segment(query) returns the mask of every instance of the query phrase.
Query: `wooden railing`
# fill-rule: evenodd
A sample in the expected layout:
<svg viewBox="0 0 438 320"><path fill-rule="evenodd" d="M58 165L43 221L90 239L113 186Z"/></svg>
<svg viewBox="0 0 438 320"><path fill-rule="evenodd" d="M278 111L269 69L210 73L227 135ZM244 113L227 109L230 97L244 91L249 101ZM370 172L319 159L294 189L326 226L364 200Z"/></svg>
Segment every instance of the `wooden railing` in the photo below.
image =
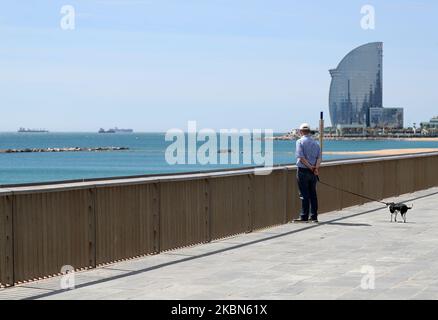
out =
<svg viewBox="0 0 438 320"><path fill-rule="evenodd" d="M0 284L6 286L59 274L63 266L69 265L76 269L91 268L116 261L211 241L217 239L289 222L298 215L300 205L296 183L296 167L291 165L275 167L270 175L255 175L256 168L216 172L145 177L31 186L20 186L0 189ZM438 185L438 153L328 162L320 169L320 179L339 187L377 199L382 199L432 187ZM363 203L364 199L344 193L323 185L318 185L320 213L332 211Z"/></svg>

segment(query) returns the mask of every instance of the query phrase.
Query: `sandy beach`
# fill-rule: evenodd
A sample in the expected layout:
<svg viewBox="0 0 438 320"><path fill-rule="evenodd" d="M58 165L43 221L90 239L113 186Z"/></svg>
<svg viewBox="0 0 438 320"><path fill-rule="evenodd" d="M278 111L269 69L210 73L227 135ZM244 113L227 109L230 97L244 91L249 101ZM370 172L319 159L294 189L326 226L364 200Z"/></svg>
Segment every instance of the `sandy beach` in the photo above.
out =
<svg viewBox="0 0 438 320"><path fill-rule="evenodd" d="M362 151L328 151L324 152L324 154L331 155L360 155L383 156L398 155L409 154L413 154L433 152L438 152L438 148L415 148L411 149L386 149L382 150Z"/></svg>
<svg viewBox="0 0 438 320"><path fill-rule="evenodd" d="M373 141L377 141L381 140L382 141L386 140L393 141L400 141L421 142L438 142L438 137L410 137L412 138L406 137L372 137L374 136L366 137L347 137L327 136L323 139L329 141L333 140L336 141L355 141L359 140L361 141L366 140ZM277 140L287 140L283 137L281 137Z"/></svg>
<svg viewBox="0 0 438 320"><path fill-rule="evenodd" d="M401 138L399 139L405 141L424 142L438 142L438 137L425 137L423 138Z"/></svg>
<svg viewBox="0 0 438 320"><path fill-rule="evenodd" d="M438 137L390 137L368 136L364 137L358 136L353 137L345 136L325 136L323 140L330 141L362 141L366 140L373 141L385 140L400 141L423 142L438 142ZM273 140L297 140L301 137L298 135L283 135L281 136L276 136L271 139ZM315 139L318 139L318 136L314 136Z"/></svg>

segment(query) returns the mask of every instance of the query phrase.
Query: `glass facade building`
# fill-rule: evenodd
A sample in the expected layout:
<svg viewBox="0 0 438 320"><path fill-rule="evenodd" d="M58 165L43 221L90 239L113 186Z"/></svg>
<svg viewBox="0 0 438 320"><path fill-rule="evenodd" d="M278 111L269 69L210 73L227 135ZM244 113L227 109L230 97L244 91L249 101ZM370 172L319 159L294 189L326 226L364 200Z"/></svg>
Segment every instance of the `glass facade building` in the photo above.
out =
<svg viewBox="0 0 438 320"><path fill-rule="evenodd" d="M375 42L363 45L353 50L345 56L336 68L329 71L332 78L329 96L329 109L332 126L343 125L365 125L370 128L370 108L383 108L382 102L383 64L383 42Z"/></svg>

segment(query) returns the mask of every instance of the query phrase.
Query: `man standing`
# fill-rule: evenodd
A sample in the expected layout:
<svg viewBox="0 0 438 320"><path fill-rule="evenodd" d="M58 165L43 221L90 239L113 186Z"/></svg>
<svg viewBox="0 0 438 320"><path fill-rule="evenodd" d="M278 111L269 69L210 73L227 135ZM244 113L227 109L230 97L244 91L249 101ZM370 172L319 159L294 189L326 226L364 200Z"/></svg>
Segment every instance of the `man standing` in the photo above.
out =
<svg viewBox="0 0 438 320"><path fill-rule="evenodd" d="M321 152L319 144L310 136L310 127L307 123L303 123L300 127L301 138L296 142L297 174L297 180L300 194L300 198L302 201L302 207L299 219L295 219L294 222L307 222L309 219L309 212L310 214L310 221L317 223L318 221L317 215L318 205L316 187L318 179L317 178L321 161Z"/></svg>

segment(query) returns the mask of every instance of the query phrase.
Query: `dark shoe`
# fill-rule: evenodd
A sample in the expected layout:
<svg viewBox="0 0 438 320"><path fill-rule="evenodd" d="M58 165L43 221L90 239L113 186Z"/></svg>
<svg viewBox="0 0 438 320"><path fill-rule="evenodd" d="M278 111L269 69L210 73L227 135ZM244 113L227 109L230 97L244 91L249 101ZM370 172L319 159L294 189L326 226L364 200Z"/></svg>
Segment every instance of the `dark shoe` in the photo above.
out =
<svg viewBox="0 0 438 320"><path fill-rule="evenodd" d="M299 219L294 219L293 222L296 223L306 223L309 221L307 219L297 218Z"/></svg>
<svg viewBox="0 0 438 320"><path fill-rule="evenodd" d="M319 223L318 219L310 219L310 222L313 223Z"/></svg>

